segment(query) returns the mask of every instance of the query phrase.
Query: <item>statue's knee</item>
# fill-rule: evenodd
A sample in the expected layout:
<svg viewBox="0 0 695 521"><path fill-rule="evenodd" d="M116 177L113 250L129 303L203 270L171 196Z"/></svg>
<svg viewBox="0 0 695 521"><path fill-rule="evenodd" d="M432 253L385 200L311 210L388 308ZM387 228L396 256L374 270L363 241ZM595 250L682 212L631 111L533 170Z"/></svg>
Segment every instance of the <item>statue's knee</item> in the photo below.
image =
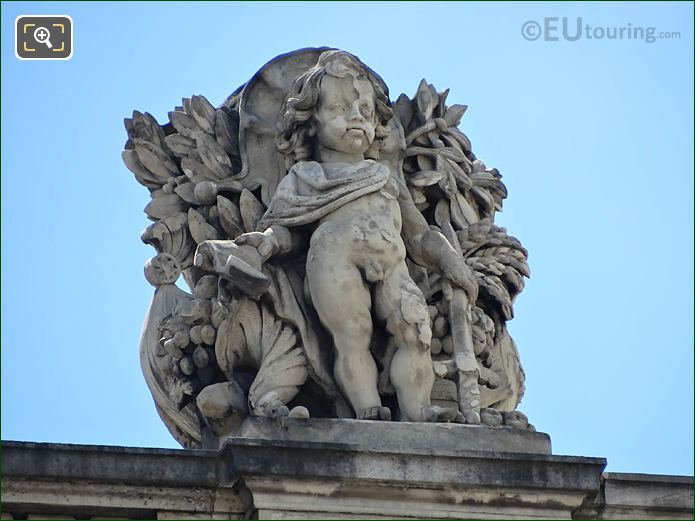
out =
<svg viewBox="0 0 695 521"><path fill-rule="evenodd" d="M415 322L409 322L396 310L387 321L387 328L394 338L398 348L406 347L414 349L418 351L429 351L432 338L432 332L429 321L429 317L425 320L419 320Z"/></svg>
<svg viewBox="0 0 695 521"><path fill-rule="evenodd" d="M418 287L411 279L401 281L400 287L399 304L390 317L392 330L401 334L403 343L422 351L429 351L432 335L429 313L425 299Z"/></svg>

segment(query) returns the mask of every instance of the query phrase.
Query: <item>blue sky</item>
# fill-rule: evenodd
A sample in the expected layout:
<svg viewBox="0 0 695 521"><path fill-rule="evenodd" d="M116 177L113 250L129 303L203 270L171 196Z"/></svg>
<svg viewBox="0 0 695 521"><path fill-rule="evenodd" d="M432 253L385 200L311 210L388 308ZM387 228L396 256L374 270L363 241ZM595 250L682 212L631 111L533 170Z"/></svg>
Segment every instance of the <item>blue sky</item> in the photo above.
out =
<svg viewBox="0 0 695 521"><path fill-rule="evenodd" d="M216 105L275 55L302 47L327 45L354 52L386 80L394 100L401 92L412 95L423 77L440 89L451 87L448 102L470 105L461 126L471 139L476 155L501 171L510 194L498 221L530 251L531 280L515 305L516 318L510 323L527 375L527 393L520 407L540 431L550 433L555 454L608 457L608 471L693 475L693 3L349 3L120 3L2 3L2 439L165 447L177 446L159 420L138 365L139 332L152 292L141 271L153 250L138 239L148 222L142 210L150 197L121 163L120 154L126 138L122 120L134 109L151 112L161 123L181 98L200 93ZM58 62L21 62L14 57L14 20L20 14L70 14L74 22L74 58ZM548 16L602 28L641 27L680 33L680 37L653 41L583 37L575 41L538 39L530 42L522 36L522 25L531 20L543 26Z"/></svg>

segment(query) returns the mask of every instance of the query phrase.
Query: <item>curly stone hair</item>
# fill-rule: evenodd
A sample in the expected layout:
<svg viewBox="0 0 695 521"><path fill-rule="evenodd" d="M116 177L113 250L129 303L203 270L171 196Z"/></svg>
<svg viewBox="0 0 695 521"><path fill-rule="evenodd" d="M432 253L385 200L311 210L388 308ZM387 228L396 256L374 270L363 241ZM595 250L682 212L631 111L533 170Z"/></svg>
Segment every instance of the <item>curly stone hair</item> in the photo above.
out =
<svg viewBox="0 0 695 521"><path fill-rule="evenodd" d="M276 144L278 151L285 156L288 168L294 163L311 159L314 154L314 139L317 130L313 118L318 106L321 79L326 75L342 78L347 76L370 81L375 93L375 111L377 116L375 138L369 149L365 153L366 157L376 159L385 139L388 134L386 125L393 115L388 96L388 91L383 81L356 57L346 51L325 51L321 54L316 65L295 79L286 99L278 123L278 130Z"/></svg>

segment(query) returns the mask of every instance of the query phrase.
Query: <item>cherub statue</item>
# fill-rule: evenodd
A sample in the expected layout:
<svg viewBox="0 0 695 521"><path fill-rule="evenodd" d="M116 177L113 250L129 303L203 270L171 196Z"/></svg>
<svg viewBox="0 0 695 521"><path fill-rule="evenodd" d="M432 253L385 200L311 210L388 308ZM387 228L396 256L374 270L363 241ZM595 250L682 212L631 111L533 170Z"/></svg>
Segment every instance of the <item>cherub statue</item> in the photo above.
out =
<svg viewBox="0 0 695 521"><path fill-rule="evenodd" d="M466 107L444 105L447 95L422 82L413 101L403 95L392 105L384 81L351 53L323 48L299 50L273 59L217 109L197 95L170 114L171 124L160 127L150 115L137 113L125 123L130 137L123 160L153 195L145 213L156 222L142 235L160 253L147 265L147 278L157 289L143 331L140 359L159 412L174 436L185 446L215 445L209 439L235 432L245 416L336 416L370 420L443 421L512 425L527 429L526 417L514 411L523 393L523 375L515 347L506 329L513 300L528 275L525 249L491 221L507 193L496 170L489 170L473 154L467 137L456 128ZM173 284L181 272L193 293L184 292Z"/></svg>
<svg viewBox="0 0 695 521"><path fill-rule="evenodd" d="M306 267L306 288L321 322L331 335L336 354L332 373L358 419L391 420L391 411L383 405L377 389L378 367L370 351L374 318L384 323L396 349L390 362L390 379L396 391L401 421L452 420L457 413L429 404L434 378L430 353L431 329L426 300L409 273L405 260L407 251L419 264L442 274L454 285L465 289L471 301L477 299L477 283L471 270L442 234L431 229L414 204L399 169L369 157L378 157L382 142L389 137L388 123L394 116L380 82L354 56L343 51L325 51L316 65L295 80L280 124L278 147L292 165L287 175L282 179L259 226L263 231L247 233L234 240L236 244L252 244L266 259L278 255L289 255L304 245L303 234L310 235ZM225 254L224 248L212 249L202 242L197 255ZM200 259L195 263L200 266L226 265L227 260Z"/></svg>

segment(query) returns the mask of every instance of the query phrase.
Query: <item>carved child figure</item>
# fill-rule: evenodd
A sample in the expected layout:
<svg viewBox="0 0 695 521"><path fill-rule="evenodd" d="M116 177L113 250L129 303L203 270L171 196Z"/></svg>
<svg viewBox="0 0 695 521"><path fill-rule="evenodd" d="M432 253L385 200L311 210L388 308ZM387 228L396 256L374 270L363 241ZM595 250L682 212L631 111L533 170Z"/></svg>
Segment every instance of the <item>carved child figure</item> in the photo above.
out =
<svg viewBox="0 0 695 521"><path fill-rule="evenodd" d="M434 376L430 354L431 330L425 298L409 274L405 260L407 252L413 261L443 274L453 285L465 289L473 303L478 290L474 275L440 232L432 231L414 204L399 169L374 160L388 135L387 126L392 117L386 94L378 78L353 56L340 50L323 52L316 66L296 79L281 117L278 147L292 166L280 183L258 229L265 230L241 235L235 243L253 245L265 259L299 252L310 232L305 287L321 321L332 337L335 349L334 377L359 419L389 419L392 413L382 404L377 388L377 366L370 350L374 318L384 323L395 349L390 366L390 379L396 391L402 421L450 421L457 412L429 405Z"/></svg>

